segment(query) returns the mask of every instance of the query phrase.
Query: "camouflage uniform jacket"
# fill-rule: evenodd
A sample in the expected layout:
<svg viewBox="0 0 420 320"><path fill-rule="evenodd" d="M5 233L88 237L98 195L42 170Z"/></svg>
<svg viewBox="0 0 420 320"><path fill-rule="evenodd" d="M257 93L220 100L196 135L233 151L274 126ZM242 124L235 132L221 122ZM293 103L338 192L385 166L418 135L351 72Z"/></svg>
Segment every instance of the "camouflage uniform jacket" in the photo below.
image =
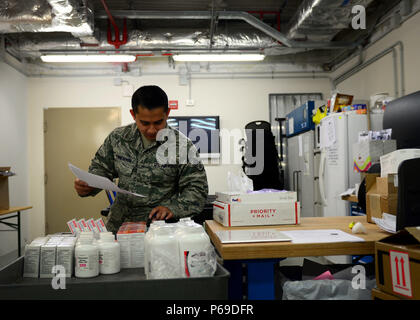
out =
<svg viewBox="0 0 420 320"><path fill-rule="evenodd" d="M191 141L178 131L168 126L169 131L176 140L172 140L172 147L176 146L176 152L171 154L177 158L168 164L164 164L155 157L165 148L164 141L153 142L149 147L144 148L140 133L135 123L117 128L111 132L95 155L89 168L89 172L111 179L119 178L118 186L123 189L146 196L144 198L118 193L115 201L111 207L110 215L107 224L107 229L115 233L124 221L146 221L152 209L158 206L164 206L170 209L177 218L194 215L202 211L207 197L208 187L205 169L201 162L193 164L183 160L185 156L181 156L179 145L186 146L188 151L197 152ZM101 190L97 189L90 195L95 196Z"/></svg>

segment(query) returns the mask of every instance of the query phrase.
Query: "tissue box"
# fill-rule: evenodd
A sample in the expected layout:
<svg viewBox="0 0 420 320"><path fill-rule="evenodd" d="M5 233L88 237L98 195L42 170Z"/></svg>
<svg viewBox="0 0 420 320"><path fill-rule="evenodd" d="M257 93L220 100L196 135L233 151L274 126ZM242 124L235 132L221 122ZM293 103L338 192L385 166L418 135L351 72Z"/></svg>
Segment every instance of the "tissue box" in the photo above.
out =
<svg viewBox="0 0 420 320"><path fill-rule="evenodd" d="M357 172L367 172L371 168L373 164L380 162L380 157L391 152L396 150L396 140L384 140L382 141L362 141L354 144L353 149L354 171Z"/></svg>
<svg viewBox="0 0 420 320"><path fill-rule="evenodd" d="M245 194L223 193L216 193L216 200L213 204L213 219L218 222L227 227L238 226L279 225L295 225L300 224L300 203L296 201L296 192L277 192L275 193L263 193Z"/></svg>
<svg viewBox="0 0 420 320"><path fill-rule="evenodd" d="M403 161L416 158L420 158L420 149L402 149L390 153L380 157L381 169L381 177L386 177L390 174L398 174L398 167Z"/></svg>

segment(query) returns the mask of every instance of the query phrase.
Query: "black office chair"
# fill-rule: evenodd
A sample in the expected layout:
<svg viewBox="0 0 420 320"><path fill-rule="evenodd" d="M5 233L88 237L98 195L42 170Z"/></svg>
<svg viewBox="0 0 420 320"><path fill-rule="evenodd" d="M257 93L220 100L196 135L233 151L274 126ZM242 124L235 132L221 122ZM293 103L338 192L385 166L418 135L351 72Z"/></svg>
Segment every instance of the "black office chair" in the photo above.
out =
<svg viewBox="0 0 420 320"><path fill-rule="evenodd" d="M101 211L101 215L105 217L108 217L110 210L111 205L114 203L116 195L116 193L114 190L113 193L114 198L112 198L111 193L107 190L104 191L106 192L110 205L108 207L102 210Z"/></svg>
<svg viewBox="0 0 420 320"><path fill-rule="evenodd" d="M404 229L406 227L420 226L420 158L407 160L401 163L398 169L398 192L397 227L397 231Z"/></svg>

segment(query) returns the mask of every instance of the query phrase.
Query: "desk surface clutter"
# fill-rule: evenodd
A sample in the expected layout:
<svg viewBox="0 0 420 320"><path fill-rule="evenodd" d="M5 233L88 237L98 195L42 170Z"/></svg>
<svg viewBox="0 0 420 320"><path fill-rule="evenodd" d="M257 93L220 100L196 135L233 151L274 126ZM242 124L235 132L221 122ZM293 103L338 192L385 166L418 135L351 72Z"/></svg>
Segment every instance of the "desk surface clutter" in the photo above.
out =
<svg viewBox="0 0 420 320"><path fill-rule="evenodd" d="M375 242L389 236L389 233L382 231L377 225L366 222L366 217L331 217L317 218L302 218L301 224L295 226L291 225L252 227L225 227L218 223L212 220L206 221L206 229L213 243L223 259L227 260L250 259L260 259L279 258L311 256L347 255L374 254ZM368 234L360 234L354 235L363 239L363 242L344 242L322 243L304 243L282 242L254 243L222 244L216 232L224 230L269 229L275 229L281 231L314 230L336 229L347 233L353 235L348 225L352 222L362 222L366 229Z"/></svg>

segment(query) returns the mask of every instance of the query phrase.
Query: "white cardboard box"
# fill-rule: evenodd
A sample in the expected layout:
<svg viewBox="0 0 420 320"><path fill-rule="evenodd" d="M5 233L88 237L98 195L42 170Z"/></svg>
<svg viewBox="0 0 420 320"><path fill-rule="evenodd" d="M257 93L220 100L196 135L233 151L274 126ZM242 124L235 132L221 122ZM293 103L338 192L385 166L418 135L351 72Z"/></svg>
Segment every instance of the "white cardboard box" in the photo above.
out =
<svg viewBox="0 0 420 320"><path fill-rule="evenodd" d="M286 191L281 191L277 192L255 193L250 193L242 194L235 192L216 192L216 200L227 203L254 203L275 202L281 200L288 200L297 201L297 196L296 192Z"/></svg>
<svg viewBox="0 0 420 320"><path fill-rule="evenodd" d="M145 233L133 233L129 234L117 234L117 240L120 245L120 254L121 268L137 268L144 267L144 241Z"/></svg>
<svg viewBox="0 0 420 320"><path fill-rule="evenodd" d="M40 278L53 278L54 274L52 273L52 269L56 264L56 255L57 245L53 244L46 244L41 246L40 257Z"/></svg>
<svg viewBox="0 0 420 320"><path fill-rule="evenodd" d="M242 226L276 225L296 225L300 224L300 204L294 200L281 200L274 202L244 203L237 202L227 203L216 200L213 204L213 219L218 222L227 227Z"/></svg>
<svg viewBox="0 0 420 320"><path fill-rule="evenodd" d="M390 174L398 174L398 167L403 161L416 158L420 158L420 149L401 149L385 155L380 158L381 166L381 177L386 177Z"/></svg>
<svg viewBox="0 0 420 320"><path fill-rule="evenodd" d="M74 256L74 253L75 249L74 244L70 243L61 243L57 245L56 258L56 264L59 265L63 266L65 269L65 273L66 277L71 277L73 272L74 266L73 260Z"/></svg>

